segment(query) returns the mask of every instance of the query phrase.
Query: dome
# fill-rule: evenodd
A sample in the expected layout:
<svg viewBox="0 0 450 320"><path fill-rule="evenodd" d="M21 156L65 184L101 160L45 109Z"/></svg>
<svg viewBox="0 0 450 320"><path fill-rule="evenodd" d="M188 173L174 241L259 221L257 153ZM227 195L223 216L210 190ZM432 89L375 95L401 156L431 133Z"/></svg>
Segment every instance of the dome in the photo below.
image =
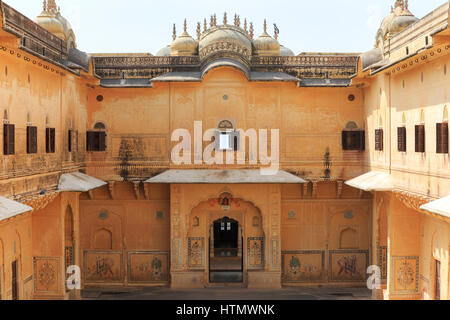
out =
<svg viewBox="0 0 450 320"><path fill-rule="evenodd" d="M280 48L280 56L295 56L295 54L292 50L281 45Z"/></svg>
<svg viewBox="0 0 450 320"><path fill-rule="evenodd" d="M168 45L158 51L156 54L156 56L170 56L171 54L171 45Z"/></svg>
<svg viewBox="0 0 450 320"><path fill-rule="evenodd" d="M214 26L203 34L200 39L199 46L199 54L201 58L203 58L219 51L227 51L237 53L248 58L251 56L252 50L252 44L249 35L244 30L239 27L230 25L222 25L220 26Z"/></svg>
<svg viewBox="0 0 450 320"><path fill-rule="evenodd" d="M396 0L394 9L392 7L391 13L383 20L381 25L377 33L376 40L376 47L381 47L382 43L387 37L391 37L396 34L403 30L412 24L419 20L409 11L408 6L408 1L402 0Z"/></svg>
<svg viewBox="0 0 450 320"><path fill-rule="evenodd" d="M37 18L36 16L35 22L56 36L64 40L65 36L65 27L61 20L57 19L55 14L51 14L50 12L43 11Z"/></svg>
<svg viewBox="0 0 450 320"><path fill-rule="evenodd" d="M402 15L396 16L392 21L389 26L389 30L388 28L389 33L394 34L395 34L401 31L420 19L417 18L408 11L407 12L405 11Z"/></svg>
<svg viewBox="0 0 450 320"><path fill-rule="evenodd" d="M253 41L254 48L255 50L254 55L265 56L280 56L280 45L278 41L270 36L267 32L267 24L265 20L264 25L264 31L261 36L257 39Z"/></svg>
<svg viewBox="0 0 450 320"><path fill-rule="evenodd" d="M175 39L171 45L171 55L174 56L190 56L197 55L198 45L198 41L195 40L188 34L187 29L187 25L186 20L184 26L184 31L180 36Z"/></svg>
<svg viewBox="0 0 450 320"><path fill-rule="evenodd" d="M42 13L36 17L35 22L45 29L61 39L67 43L68 49L72 48L76 48L76 40L75 35L71 26L67 19L66 19L60 14L59 10L56 6L55 0L49 0L48 3L44 0L44 7Z"/></svg>

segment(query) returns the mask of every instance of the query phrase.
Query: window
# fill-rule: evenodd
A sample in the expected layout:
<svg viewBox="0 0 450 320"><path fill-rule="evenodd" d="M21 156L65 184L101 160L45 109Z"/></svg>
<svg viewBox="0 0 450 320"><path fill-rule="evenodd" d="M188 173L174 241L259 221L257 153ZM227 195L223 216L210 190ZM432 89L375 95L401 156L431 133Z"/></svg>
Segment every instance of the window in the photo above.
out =
<svg viewBox="0 0 450 320"><path fill-rule="evenodd" d="M18 278L18 270L17 261L13 261L15 262L12 262L12 300L18 300L18 281L17 276Z"/></svg>
<svg viewBox="0 0 450 320"><path fill-rule="evenodd" d="M437 123L436 128L436 144L437 150L435 151L439 154L445 154L449 153L449 136L448 123Z"/></svg>
<svg viewBox="0 0 450 320"><path fill-rule="evenodd" d="M98 152L102 152L106 151L106 133L101 131L89 131L91 132L87 132L87 137L86 135L87 143L87 151Z"/></svg>
<svg viewBox="0 0 450 320"><path fill-rule="evenodd" d="M376 129L375 132L375 150L379 151L383 151L384 147L383 142L383 129Z"/></svg>
<svg viewBox="0 0 450 320"><path fill-rule="evenodd" d="M439 300L441 299L440 295L441 289L441 278L440 276L441 264L439 260L435 260L435 300Z"/></svg>
<svg viewBox="0 0 450 320"><path fill-rule="evenodd" d="M27 129L27 153L30 154L36 154L37 152L37 127L32 126L28 126Z"/></svg>
<svg viewBox="0 0 450 320"><path fill-rule="evenodd" d="M223 151L238 151L240 142L240 136L239 132L234 130L233 124L229 120L225 120L220 122L218 128L217 133L215 138L217 143L216 149Z"/></svg>
<svg viewBox="0 0 450 320"><path fill-rule="evenodd" d="M46 153L55 153L55 128L46 128Z"/></svg>
<svg viewBox="0 0 450 320"><path fill-rule="evenodd" d="M69 153L72 152L72 130L68 130L68 151Z"/></svg>
<svg viewBox="0 0 450 320"><path fill-rule="evenodd" d="M398 151L401 152L406 152L407 150L407 134L406 127L398 127Z"/></svg>
<svg viewBox="0 0 450 320"><path fill-rule="evenodd" d="M365 131L357 130L359 131L343 131L342 134L342 142L343 150L355 150L364 151L365 149Z"/></svg>
<svg viewBox="0 0 450 320"><path fill-rule="evenodd" d="M425 126L423 125L416 125L415 128L415 152L420 153L424 153L425 151Z"/></svg>
<svg viewBox="0 0 450 320"><path fill-rule="evenodd" d="M11 124L4 124L4 130L3 134L4 138L4 155L14 155L15 153L15 126Z"/></svg>

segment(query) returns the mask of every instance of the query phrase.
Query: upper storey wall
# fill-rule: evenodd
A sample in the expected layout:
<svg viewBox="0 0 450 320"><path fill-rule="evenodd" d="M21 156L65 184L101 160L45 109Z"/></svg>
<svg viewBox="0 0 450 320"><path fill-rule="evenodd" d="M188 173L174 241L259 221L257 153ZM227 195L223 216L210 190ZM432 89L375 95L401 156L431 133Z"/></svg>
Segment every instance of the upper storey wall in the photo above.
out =
<svg viewBox="0 0 450 320"><path fill-rule="evenodd" d="M122 179L120 172L127 171L127 179L141 179L164 169L176 167L170 160L170 152L177 142L171 142L171 134L177 129L188 129L194 138L194 121L202 121L203 131L216 128L220 120L229 120L234 124L236 129L280 129L280 160L283 168L293 170L312 178L323 176L323 161L327 148L330 148L333 166L332 173L333 177L352 177L362 172L364 154L360 152L342 152L341 133L349 121L355 121L361 129L364 125L362 90L354 88L298 88L295 83L271 82L249 82L243 73L228 67L220 67L209 72L201 82L183 83L155 83L153 88L96 88L90 91L89 100L88 126L91 130L97 122L103 122L107 129L107 152L88 153L88 174L107 180ZM355 96L354 102L348 99L351 94ZM98 95L104 97L100 103L97 99ZM203 164L202 168L213 168ZM205 148L210 143L202 143Z"/></svg>
<svg viewBox="0 0 450 320"><path fill-rule="evenodd" d="M369 157L370 167L377 169L392 170L397 186L402 189L436 197L445 197L450 189L449 154L436 154L436 123L448 122L448 112L444 115L450 104L449 96L450 78L448 69L450 65L450 55L447 54L429 62L413 67L409 63L405 64L411 68L398 69L402 71L388 74L379 72L364 90L365 99L364 104L368 141L366 148ZM415 152L415 126L425 124L425 153ZM397 131L399 127L406 127L407 137L407 152L398 152L398 135ZM375 129L384 129L384 151L375 151Z"/></svg>
<svg viewBox="0 0 450 320"><path fill-rule="evenodd" d="M3 123L13 124L15 128L15 155L4 155L3 151L4 141L0 139L0 188L2 196L13 197L31 196L44 190L54 190L58 182L61 172L75 170L84 166L84 159L86 123L86 108L89 89L86 85L86 81L62 68L35 57L13 46L6 46L4 42L0 48L0 108L2 123L0 127L0 134L2 138L4 129ZM37 126L37 154L27 154L27 126ZM55 153L46 153L46 127L55 128ZM68 151L68 130L72 129L72 152Z"/></svg>

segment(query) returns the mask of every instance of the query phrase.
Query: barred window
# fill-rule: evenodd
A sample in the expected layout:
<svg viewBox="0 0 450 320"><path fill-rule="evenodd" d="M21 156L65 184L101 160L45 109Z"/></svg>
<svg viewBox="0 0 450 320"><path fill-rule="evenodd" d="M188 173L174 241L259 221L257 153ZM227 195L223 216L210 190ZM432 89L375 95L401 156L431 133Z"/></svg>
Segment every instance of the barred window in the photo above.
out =
<svg viewBox="0 0 450 320"><path fill-rule="evenodd" d="M449 153L449 134L448 123L437 123L436 126L436 146L437 148L436 152L439 154L445 154Z"/></svg>
<svg viewBox="0 0 450 320"><path fill-rule="evenodd" d="M28 126L27 129L27 153L30 154L36 154L37 152L37 127L33 126Z"/></svg>
<svg viewBox="0 0 450 320"><path fill-rule="evenodd" d="M4 144L4 155L14 155L15 153L15 126L12 124L4 124L3 136Z"/></svg>
<svg viewBox="0 0 450 320"><path fill-rule="evenodd" d="M375 132L375 150L378 151L383 151L384 147L383 129L376 129Z"/></svg>
<svg viewBox="0 0 450 320"><path fill-rule="evenodd" d="M46 128L46 153L55 153L55 128Z"/></svg>
<svg viewBox="0 0 450 320"><path fill-rule="evenodd" d="M407 132L406 127L398 127L398 151L401 152L406 152L407 150Z"/></svg>
<svg viewBox="0 0 450 320"><path fill-rule="evenodd" d="M425 125L416 125L415 128L415 152L420 153L424 153L425 151Z"/></svg>

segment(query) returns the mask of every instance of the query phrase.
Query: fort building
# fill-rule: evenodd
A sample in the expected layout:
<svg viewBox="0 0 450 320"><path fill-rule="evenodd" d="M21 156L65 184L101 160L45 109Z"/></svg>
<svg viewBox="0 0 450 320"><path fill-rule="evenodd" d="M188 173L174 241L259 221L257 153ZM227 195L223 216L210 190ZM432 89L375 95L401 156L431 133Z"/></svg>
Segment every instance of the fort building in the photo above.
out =
<svg viewBox="0 0 450 320"><path fill-rule="evenodd" d="M34 22L0 0L0 114L4 123L0 126L0 291L0 299L79 299L81 290L70 290L66 282L76 265L80 268L81 288L168 286L175 288L202 288L232 284L244 288L280 288L284 286L324 286L347 287L365 286L373 270L380 280L380 287L373 291L373 299L450 299L450 183L448 117L450 101L450 48L449 5L448 1L419 20L409 9L407 1L397 0L375 36L374 49L364 53L295 53L279 41L277 26L273 32L266 21L257 26L240 16L213 16L198 23L194 33L185 20L181 34L174 28L172 42L157 53L104 54L83 52L70 25L53 0L47 0ZM279 170L263 175L263 169L275 164ZM209 162L203 155L210 153L215 161Z"/></svg>

